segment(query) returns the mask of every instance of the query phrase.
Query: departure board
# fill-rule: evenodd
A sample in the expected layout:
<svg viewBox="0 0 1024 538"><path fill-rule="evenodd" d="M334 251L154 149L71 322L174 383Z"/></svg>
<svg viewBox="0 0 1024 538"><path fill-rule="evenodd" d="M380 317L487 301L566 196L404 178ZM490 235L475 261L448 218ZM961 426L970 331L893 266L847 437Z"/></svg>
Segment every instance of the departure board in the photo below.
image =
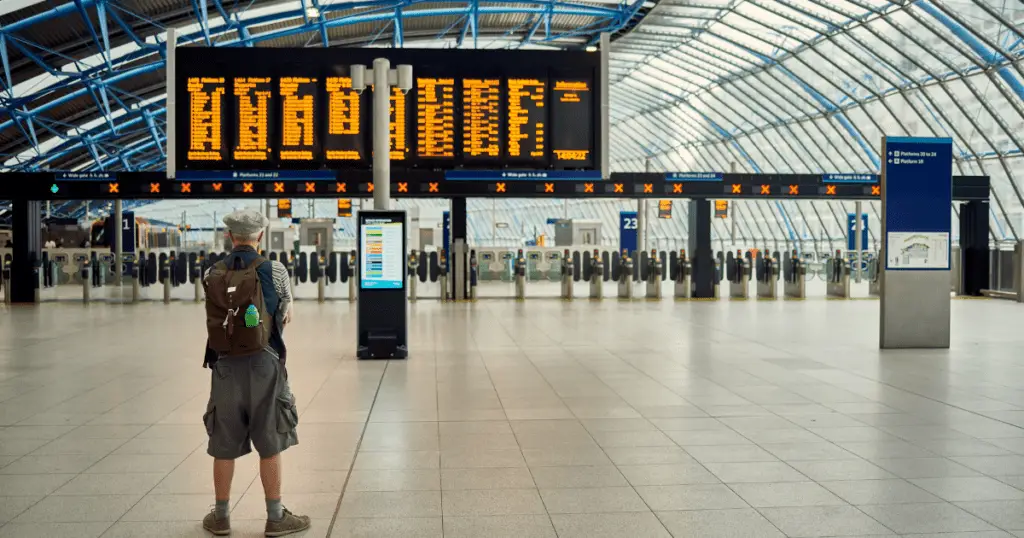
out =
<svg viewBox="0 0 1024 538"><path fill-rule="evenodd" d="M327 133L325 139L325 155L328 161L362 161L365 157L365 138L363 134L362 96L353 90L350 77L327 77L325 85L328 103Z"/></svg>
<svg viewBox="0 0 1024 538"><path fill-rule="evenodd" d="M390 99L389 138L390 160L405 160L409 149L408 124L408 104L405 93L398 88L392 88Z"/></svg>
<svg viewBox="0 0 1024 538"><path fill-rule="evenodd" d="M508 157L514 162L531 161L543 161L546 157L546 111L544 107L546 99L546 81L526 78L509 78L507 82L508 116Z"/></svg>
<svg viewBox="0 0 1024 538"><path fill-rule="evenodd" d="M573 164L582 167L593 166L593 115L592 84L590 80L577 79L567 80L560 79L552 81L552 151L556 167Z"/></svg>
<svg viewBox="0 0 1024 538"><path fill-rule="evenodd" d="M372 168L374 115L372 76L362 78L363 87L353 87L352 66L371 68L377 58L388 58L392 71L405 64L412 67L411 88L384 88L389 101L387 124L389 145L387 152L396 172L463 170L510 172L557 171L592 171L601 163L602 122L597 119L601 101L601 55L584 51L496 50L262 48L189 46L176 49L176 75L173 83L178 105L174 110L177 169L192 171L265 171L326 170L367 171Z"/></svg>
<svg viewBox="0 0 1024 538"><path fill-rule="evenodd" d="M223 130L224 116L223 98L226 91L225 77L189 77L187 81L188 143L187 159L194 161L224 161L224 134Z"/></svg>
<svg viewBox="0 0 1024 538"><path fill-rule="evenodd" d="M417 155L422 158L453 158L455 154L455 122L454 118L455 108L455 80L451 78L416 78L417 107Z"/></svg>
<svg viewBox="0 0 1024 538"><path fill-rule="evenodd" d="M463 153L465 159L498 159L501 155L501 82L499 78L485 79L468 79L463 79L462 94L462 112L463 116L462 127Z"/></svg>
<svg viewBox="0 0 1024 538"><path fill-rule="evenodd" d="M271 117L270 110L273 93L273 85L270 77L258 77L244 78L240 77L233 80L233 89L235 108L234 136L235 144L232 154L233 159L237 161L266 161L271 157L270 134Z"/></svg>
<svg viewBox="0 0 1024 538"><path fill-rule="evenodd" d="M317 79L306 77L280 77L281 133L281 148L279 156L281 160L312 161L317 150L316 133L316 104Z"/></svg>

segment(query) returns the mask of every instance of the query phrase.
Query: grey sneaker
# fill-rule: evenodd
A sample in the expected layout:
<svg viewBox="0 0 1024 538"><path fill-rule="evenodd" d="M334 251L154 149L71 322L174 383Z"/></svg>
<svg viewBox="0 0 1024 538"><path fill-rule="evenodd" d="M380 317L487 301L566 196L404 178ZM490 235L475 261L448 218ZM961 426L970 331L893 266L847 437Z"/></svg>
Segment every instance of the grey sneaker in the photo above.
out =
<svg viewBox="0 0 1024 538"><path fill-rule="evenodd" d="M230 522L230 518L221 519L217 519L213 510L210 513L206 515L203 521L203 528L214 535L221 536L225 536L231 534Z"/></svg>
<svg viewBox="0 0 1024 538"><path fill-rule="evenodd" d="M284 508L282 520L278 521L267 521L265 529L265 536L270 537L277 537L284 536L303 531L309 528L311 523L309 516L297 516L293 514L288 510Z"/></svg>

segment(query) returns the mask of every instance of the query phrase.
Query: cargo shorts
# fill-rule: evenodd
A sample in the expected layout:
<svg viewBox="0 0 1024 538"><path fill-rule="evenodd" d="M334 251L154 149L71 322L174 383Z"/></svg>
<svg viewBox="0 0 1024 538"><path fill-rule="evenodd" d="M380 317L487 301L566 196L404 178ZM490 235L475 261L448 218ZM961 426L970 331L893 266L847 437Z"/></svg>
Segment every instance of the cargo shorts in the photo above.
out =
<svg viewBox="0 0 1024 538"><path fill-rule="evenodd" d="M212 367L211 395L203 421L209 436L208 453L215 458L232 460L250 453L253 445L261 458L269 458L298 443L296 431L298 415L294 397L288 385L285 368L273 352L266 350L253 355L219 359Z"/></svg>

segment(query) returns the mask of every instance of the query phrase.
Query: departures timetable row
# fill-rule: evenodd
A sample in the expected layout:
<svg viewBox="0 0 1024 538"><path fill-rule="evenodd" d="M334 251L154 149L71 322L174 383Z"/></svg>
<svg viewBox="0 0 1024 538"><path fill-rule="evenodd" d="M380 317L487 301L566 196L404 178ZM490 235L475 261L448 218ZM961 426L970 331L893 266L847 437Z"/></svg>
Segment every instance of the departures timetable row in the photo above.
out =
<svg viewBox="0 0 1024 538"><path fill-rule="evenodd" d="M583 169L595 167L594 79L586 77L502 77L414 77L414 88L407 93L391 87L389 127L390 159L411 164L444 168L457 165L545 167ZM283 77L186 77L186 95L177 102L186 108L188 120L183 168L256 168L276 164L367 165L372 159L372 87L358 94L348 76Z"/></svg>

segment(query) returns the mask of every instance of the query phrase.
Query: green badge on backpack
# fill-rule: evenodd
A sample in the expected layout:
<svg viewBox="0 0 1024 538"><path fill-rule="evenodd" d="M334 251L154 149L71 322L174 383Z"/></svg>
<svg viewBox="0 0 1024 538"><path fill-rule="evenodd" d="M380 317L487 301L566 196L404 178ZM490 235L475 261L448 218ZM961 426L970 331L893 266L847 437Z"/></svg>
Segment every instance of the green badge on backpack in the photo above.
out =
<svg viewBox="0 0 1024 538"><path fill-rule="evenodd" d="M258 310L254 304L250 304L245 312L244 316L245 326L248 328L253 328L258 326L260 322L260 318Z"/></svg>

